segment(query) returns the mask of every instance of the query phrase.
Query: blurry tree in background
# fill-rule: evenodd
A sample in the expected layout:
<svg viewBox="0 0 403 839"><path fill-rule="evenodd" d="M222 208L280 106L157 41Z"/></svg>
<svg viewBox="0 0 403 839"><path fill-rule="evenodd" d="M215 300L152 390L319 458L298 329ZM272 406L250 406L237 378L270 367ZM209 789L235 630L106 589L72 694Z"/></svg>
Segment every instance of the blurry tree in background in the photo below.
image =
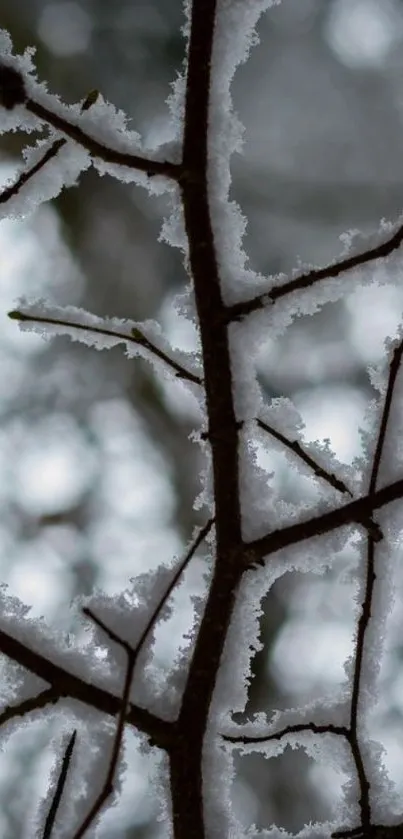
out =
<svg viewBox="0 0 403 839"><path fill-rule="evenodd" d="M1 222L1 310L4 314L0 351L2 382L0 393L0 457L1 467L0 558L2 577L36 612L70 627L66 600L99 584L110 592L119 590L128 577L180 549L199 520L191 500L200 492L198 450L187 438L194 424L194 407L159 381L145 361L128 362L120 348L98 354L60 337L47 346L34 336L19 336L4 315L18 294L51 295L57 302L80 306L97 314L134 319L158 318L172 342L185 349L195 348L196 336L186 320L178 332L171 301L186 283L179 253L156 241L167 209L164 198L152 201L137 187L124 185L91 169L80 178L80 188L67 190L27 222ZM260 43L236 75L232 90L239 117L246 127L244 155L232 159L232 193L249 221L245 245L252 267L266 274L289 271L298 263L324 264L340 252L339 234L356 227L367 233L378 226L379 218L395 219L401 211L403 191L403 120L402 81L403 2L396 0L285 0L259 20ZM81 101L93 86L132 118L132 125L149 139L160 134L168 117L164 103L183 58L182 4L164 0L12 0L0 0L0 25L11 33L16 52L36 43L38 73L65 102ZM403 305L403 291L375 286L356 293L353 282L351 296L291 325L282 340L268 344L259 374L267 399L280 394L292 397L306 422L306 439L329 437L338 456L350 461L360 448L358 428L373 392L366 366L382 358L384 337L395 332ZM343 678L343 663L351 643L353 619L330 572L323 576L290 574L271 589L262 623L262 652L256 655L247 713L309 702L318 690L331 692ZM319 770L303 752L290 766L287 750L275 766L256 755L244 759L233 797L241 819L261 826L274 822L296 832L310 819L327 818L329 802L343 780L330 768ZM35 798L36 779L46 767L47 731L30 729L11 739L0 760L0 833L12 839L25 836L25 814ZM396 613L396 636L390 639L383 672L389 702L381 712L377 726L387 749L390 774L403 792L401 736L395 737L403 715L397 664L403 657L397 630L401 611ZM138 803L125 809L125 823L109 819L104 836L144 839L157 833L152 801L144 797L144 780L137 771L135 744L131 769L137 779ZM21 148L21 137L8 134L0 142L4 180L10 176ZM291 483L281 455L271 461L291 500L302 491L298 482ZM161 639L161 667L171 654L169 639ZM197 594L201 569L189 583ZM382 282L382 265L372 269Z"/></svg>

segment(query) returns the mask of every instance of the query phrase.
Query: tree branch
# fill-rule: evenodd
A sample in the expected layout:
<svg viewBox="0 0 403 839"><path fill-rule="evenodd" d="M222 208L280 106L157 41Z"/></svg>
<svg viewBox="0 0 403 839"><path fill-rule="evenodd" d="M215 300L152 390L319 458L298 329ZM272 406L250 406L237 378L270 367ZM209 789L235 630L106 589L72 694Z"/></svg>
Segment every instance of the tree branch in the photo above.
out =
<svg viewBox="0 0 403 839"><path fill-rule="evenodd" d="M120 699L105 690L87 682L80 678L70 673L60 666L53 663L39 653L30 649L24 644L11 636L0 628L0 651L52 686L52 692L57 694L60 698L67 696L79 700L85 704L114 717L119 713L120 705ZM154 744L165 749L172 739L172 724L158 717L145 709L131 703L127 716L127 722L149 736Z"/></svg>
<svg viewBox="0 0 403 839"><path fill-rule="evenodd" d="M303 449L298 440L291 441L283 434L270 426L263 420L257 419L258 426L279 441L287 448L292 451L305 463L311 468L316 476L323 479L331 486L341 492L346 493L352 498L353 494L344 482L332 473L329 472L321 466ZM383 537L380 526L370 518L361 522L371 534L375 542L381 541Z"/></svg>
<svg viewBox="0 0 403 839"><path fill-rule="evenodd" d="M251 566L254 562L262 562L265 557L283 548L329 532L341 526L358 522L371 515L372 511L402 497L403 493L403 478L371 494L365 495L341 507L299 523L282 528L246 544L248 562Z"/></svg>
<svg viewBox="0 0 403 839"><path fill-rule="evenodd" d="M356 768L360 789L359 805L361 812L361 823L364 832L369 830L371 819L370 785L366 773L359 736L359 704L363 672L366 634L370 623L374 591L376 579L375 564L375 547L373 538L369 535L367 547L365 589L364 596L361 606L361 613L358 623L356 640L350 715L350 744ZM368 494L371 498L375 492L392 404L393 395L402 358L403 350L403 340L394 350L390 364L388 382L377 441L374 454Z"/></svg>
<svg viewBox="0 0 403 839"><path fill-rule="evenodd" d="M182 171L180 165L166 161L155 161L133 154L110 148L89 135L78 126L71 123L61 115L57 114L30 98L27 98L24 104L28 111L43 121L51 125L88 150L93 157L100 158L106 162L124 166L144 172L149 176L161 175L178 181Z"/></svg>
<svg viewBox="0 0 403 839"><path fill-rule="evenodd" d="M7 313L9 318L23 322L41 323L58 326L73 328L83 332L87 332L115 338L120 342L131 343L144 348L162 361L175 372L176 377L191 382L195 384L202 385L202 379L186 369L149 340L138 327L133 328L129 334L105 327L101 327L63 319L43 316L30 315L19 310L13 310Z"/></svg>
<svg viewBox="0 0 403 839"><path fill-rule="evenodd" d="M43 155L36 164L21 173L15 182L9 186L4 188L0 195L0 204L6 203L14 196L18 194L22 187L26 185L38 172L46 166L46 164L58 154L59 150L65 146L67 141L64 137L54 141L50 147ZM82 112L86 111L95 103L98 96L98 91L90 91L83 103L81 107Z"/></svg>
<svg viewBox="0 0 403 839"><path fill-rule="evenodd" d="M28 698L13 706L7 706L0 714L0 726L12 719L18 716L24 716L33 711L42 708L51 703L55 704L59 700L60 696L53 688L46 689L36 696Z"/></svg>
<svg viewBox="0 0 403 839"><path fill-rule="evenodd" d="M392 252L400 247L403 241L403 223L386 241L357 255L351 256L332 263L325 267L312 269L278 287L272 289L251 299L237 303L227 307L226 316L228 322L234 321L244 317L257 310L265 308L269 304L274 303L278 300L296 291L308 288L323 280L336 277L343 273L371 262L378 259L387 257Z"/></svg>
<svg viewBox="0 0 403 839"><path fill-rule="evenodd" d="M101 790L89 812L75 833L72 839L80 839L94 820L113 791L114 778L121 749L129 702L130 691L137 659L146 639L178 581L201 543L209 533L213 524L213 519L209 519L205 526L201 528L184 557L167 588L151 615L137 643L134 648L108 627L88 608L83 608L83 613L92 619L108 636L112 640L120 645L126 651L128 659L125 681L112 752L105 780Z"/></svg>
<svg viewBox="0 0 403 839"><path fill-rule="evenodd" d="M320 734L329 733L341 736L348 738L349 734L347 727L343 726L336 726L332 724L317 724L313 722L292 724L277 732L270 734L260 736L238 735L221 735L222 739L228 742L245 745L250 744L266 743L272 741L279 741L284 737L290 734L304 732L312 732Z"/></svg>
<svg viewBox="0 0 403 839"><path fill-rule="evenodd" d="M94 803L74 834L72 839L81 839L101 810L105 802L113 792L114 788L114 780L117 766L122 746L125 725L129 703L129 698L135 665L137 657L142 645L142 639L134 650L126 642L122 641L113 632L113 640L121 645L125 650L127 654L127 666L123 691L117 723L114 741L104 783L101 790ZM85 609L85 614L92 616L91 610ZM102 622L95 618L97 624L102 626ZM107 628L107 634L112 637L111 631Z"/></svg>
<svg viewBox="0 0 403 839"><path fill-rule="evenodd" d="M50 839L52 831L64 789L75 743L77 732L75 729L67 743L55 792L52 802L45 824L43 835L43 839Z"/></svg>

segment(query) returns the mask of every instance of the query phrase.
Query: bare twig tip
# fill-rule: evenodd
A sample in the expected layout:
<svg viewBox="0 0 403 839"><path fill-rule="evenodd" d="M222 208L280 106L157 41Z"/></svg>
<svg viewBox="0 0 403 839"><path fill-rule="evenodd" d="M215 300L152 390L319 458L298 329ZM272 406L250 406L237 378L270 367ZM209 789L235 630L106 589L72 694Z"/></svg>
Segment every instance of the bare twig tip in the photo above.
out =
<svg viewBox="0 0 403 839"><path fill-rule="evenodd" d="M91 89L87 95L81 107L81 111L83 112L87 110L94 104L95 104L99 97L100 93L98 89Z"/></svg>
<svg viewBox="0 0 403 839"><path fill-rule="evenodd" d="M22 321L25 320L29 320L29 317L18 310L13 310L9 312L8 311L8 316L10 319Z"/></svg>

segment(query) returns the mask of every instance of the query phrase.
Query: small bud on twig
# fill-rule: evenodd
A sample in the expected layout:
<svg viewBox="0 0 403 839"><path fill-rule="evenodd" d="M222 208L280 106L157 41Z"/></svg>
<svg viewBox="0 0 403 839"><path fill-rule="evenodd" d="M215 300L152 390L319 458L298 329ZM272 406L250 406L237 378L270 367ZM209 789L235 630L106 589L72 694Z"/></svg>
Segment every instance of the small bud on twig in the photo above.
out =
<svg viewBox="0 0 403 839"><path fill-rule="evenodd" d="M13 310L7 313L9 318L11 319L18 320L26 320L29 318L17 310Z"/></svg>

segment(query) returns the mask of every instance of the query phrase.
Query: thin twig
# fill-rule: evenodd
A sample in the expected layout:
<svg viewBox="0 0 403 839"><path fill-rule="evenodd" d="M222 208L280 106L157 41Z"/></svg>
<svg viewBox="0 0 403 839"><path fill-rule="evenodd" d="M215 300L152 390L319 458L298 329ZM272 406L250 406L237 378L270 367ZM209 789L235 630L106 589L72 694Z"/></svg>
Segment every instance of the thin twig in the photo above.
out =
<svg viewBox="0 0 403 839"><path fill-rule="evenodd" d="M313 722L290 725L278 732L272 734L259 736L237 735L221 735L222 739L229 742L243 744L264 743L276 740L280 740L285 736L290 734L304 732L304 731L318 733L330 733L348 738L348 729L344 726L336 726L332 724L326 724L320 725Z"/></svg>
<svg viewBox="0 0 403 839"><path fill-rule="evenodd" d="M55 704L60 698L60 696L54 688L46 689L36 696L26 699L14 706L7 706L0 714L0 726L12 719L18 716L24 716L31 712L42 708L51 703Z"/></svg>
<svg viewBox="0 0 403 839"><path fill-rule="evenodd" d="M200 531L190 547L155 609L153 611L135 647L131 646L128 642L122 639L112 630L88 607L83 607L83 613L94 621L108 636L112 640L123 648L127 654L127 667L123 692L111 756L105 780L101 790L89 812L75 833L72 839L80 839L97 816L106 801L113 792L115 773L121 749L129 701L130 690L136 663L147 636L154 625L163 607L173 590L186 567L194 555L198 547L211 530L214 521L212 517Z"/></svg>
<svg viewBox="0 0 403 839"><path fill-rule="evenodd" d="M370 495L365 495L340 507L298 523L286 526L250 542L246 546L250 563L262 561L264 557L291 545L298 544L307 539L320 536L330 532L335 529L344 525L360 522L371 514L373 510L379 509L393 501L403 497L403 478L394 482Z"/></svg>
<svg viewBox="0 0 403 839"><path fill-rule="evenodd" d="M120 708L113 746L110 760L105 781L101 790L89 812L73 836L73 839L80 839L97 816L105 802L113 792L113 785L115 773L120 754L129 702L129 698L131 685L136 658L133 650L128 656L128 660L123 693Z"/></svg>
<svg viewBox="0 0 403 839"><path fill-rule="evenodd" d="M321 466L305 451L297 440L291 441L283 434L267 424L264 420L257 419L258 426L279 441L286 447L293 452L313 470L314 474L321 478L334 488L341 492L346 493L353 499L353 494L344 482L339 478L326 470ZM360 521L368 530L376 542L381 541L383 536L380 526L369 517L365 520Z"/></svg>
<svg viewBox="0 0 403 839"><path fill-rule="evenodd" d="M46 107L28 97L25 102L25 107L40 120L44 121L63 133L88 150L92 156L102 159L106 162L124 166L144 172L149 176L162 175L175 180L179 178L182 172L181 165L166 161L154 161L132 153L124 152L108 147L91 136L78 126L70 123L67 119L59 114L54 113Z"/></svg>
<svg viewBox="0 0 403 839"><path fill-rule="evenodd" d="M381 460L385 440L387 424L389 419L394 391L398 372L401 364L403 352L403 341L401 341L398 347L395 348L390 365L388 382L378 438L374 456L369 488L369 494L375 491Z"/></svg>
<svg viewBox="0 0 403 839"><path fill-rule="evenodd" d="M29 169L22 172L17 180L12 184L3 189L0 194L0 204L4 204L17 194L24 185L31 180L33 176L39 172L50 160L56 156L61 148L66 144L66 140L62 138L53 142L50 148L45 153L40 160Z"/></svg>
<svg viewBox="0 0 403 839"><path fill-rule="evenodd" d="M264 308L267 304L272 304L283 297L295 291L311 287L318 282L330 278L334 278L345 272L366 264L377 259L386 257L395 250L399 248L403 241L403 224L388 240L359 254L345 258L319 269L312 269L278 287L274 288L247 301L243 301L227 307L227 322L235 321L246 316L254 311Z"/></svg>
<svg viewBox="0 0 403 839"><path fill-rule="evenodd" d="M179 579L200 545L208 535L214 523L214 518L210 518L206 523L199 531L178 567L175 571L173 576L164 593L150 616L143 631L140 636L135 648L121 638L112 630L88 607L83 608L83 614L88 617L105 632L111 640L120 645L129 653L134 653L137 659L138 655L144 644L146 638L157 619L169 597L177 584Z"/></svg>
<svg viewBox="0 0 403 839"><path fill-rule="evenodd" d="M204 526L200 529L198 534L190 546L183 559L176 570L172 579L159 603L150 617L145 627L137 645L138 649L142 647L146 638L164 606L175 587L179 579L200 545L208 535L214 523L214 518L210 518Z"/></svg>
<svg viewBox="0 0 403 839"><path fill-rule="evenodd" d="M21 173L16 182L5 188L0 194L0 204L6 203L12 197L17 194L23 186L27 183L52 159L57 155L61 148L65 146L68 141L64 138L59 138L53 142L49 149L44 154L37 163L27 170ZM82 112L87 111L96 101L98 97L98 91L93 90L89 92L81 107Z"/></svg>
<svg viewBox="0 0 403 839"><path fill-rule="evenodd" d="M365 634L368 627L371 615L371 607L376 576L375 571L375 547L373 539L369 535L367 543L367 553L366 570L365 593L361 608L361 614L358 622L357 635L355 647L355 655L350 714L350 746L356 769L360 791L359 803L361 815L362 828L367 829L371 822L371 804L369 796L370 786L366 773L358 735L358 709L364 651Z"/></svg>
<svg viewBox="0 0 403 839"><path fill-rule="evenodd" d="M117 635L111 628L106 625L102 619L93 612L91 608L87 607L83 607L82 612L85 616L91 619L111 640L124 648L126 652L130 653L134 652L132 646Z"/></svg>
<svg viewBox="0 0 403 839"><path fill-rule="evenodd" d="M283 434L271 426L265 421L257 418L257 423L260 428L272 436L280 442L286 447L296 453L301 460L303 461L313 470L314 474L323 479L334 488L341 492L349 494L352 499L353 495L344 482L332 473L328 472L321 466L305 451L297 440L291 441Z"/></svg>
<svg viewBox="0 0 403 839"><path fill-rule="evenodd" d="M370 786L366 774L358 736L359 701L364 654L365 636L369 625L376 577L375 566L375 550L374 541L370 534L368 540L367 549L365 589L357 631L350 716L351 748L356 767L360 788L360 799L361 819L363 830L367 830L371 822L371 806L369 796ZM368 493L371 497L375 491L386 437L386 432L391 410L394 391L403 353L403 340L394 351L389 368L388 382L377 441L374 454Z"/></svg>
<svg viewBox="0 0 403 839"><path fill-rule="evenodd" d="M44 826L43 839L50 839L51 834L64 789L67 777L69 767L76 739L77 732L75 729L67 744L61 767L60 773L52 803Z"/></svg>
<svg viewBox="0 0 403 839"><path fill-rule="evenodd" d="M51 325L73 328L81 331L93 333L115 338L123 342L133 343L143 347L170 367L175 373L176 377L200 385L202 384L202 379L185 368L152 343L141 331L138 327L132 329L131 334L127 334L116 330L55 318L49 317L29 315L17 310L12 310L7 314L11 319L24 322L43 323Z"/></svg>
<svg viewBox="0 0 403 839"><path fill-rule="evenodd" d="M40 120L49 124L88 150L92 156L100 158L107 162L113 163L146 172L147 176L162 175L177 180L183 175L183 168L180 164L176 164L165 161L153 161L140 156L110 148L89 135L78 126L70 123L67 119L59 114L54 113L48 108L28 96L23 75L20 71L8 66L0 59L0 105L11 111L16 105L23 105ZM82 105L82 111L87 110L96 100L98 96L98 91L91 91Z"/></svg>

